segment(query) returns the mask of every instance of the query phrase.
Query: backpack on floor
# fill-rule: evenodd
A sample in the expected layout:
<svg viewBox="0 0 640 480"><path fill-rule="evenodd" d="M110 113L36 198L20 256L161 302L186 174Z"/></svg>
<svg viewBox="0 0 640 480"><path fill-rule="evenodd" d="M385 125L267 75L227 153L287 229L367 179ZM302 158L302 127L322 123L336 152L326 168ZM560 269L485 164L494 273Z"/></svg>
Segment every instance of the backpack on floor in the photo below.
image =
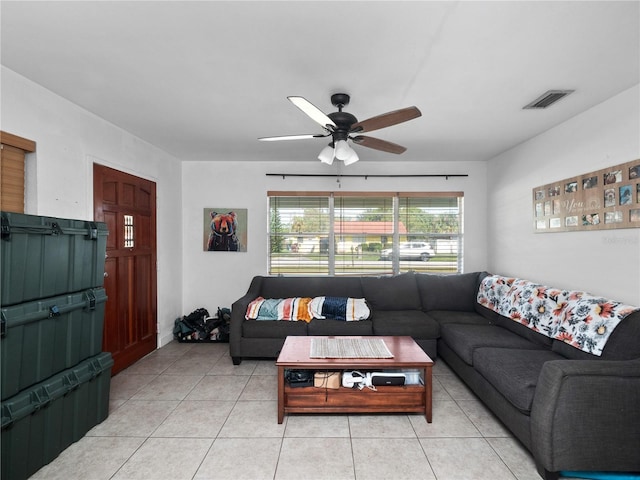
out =
<svg viewBox="0 0 640 480"><path fill-rule="evenodd" d="M175 338L180 342L229 342L229 327L231 315L230 309L226 308L218 308L217 317L210 317L208 311L204 308L199 308L188 315L175 319L173 333Z"/></svg>
<svg viewBox="0 0 640 480"><path fill-rule="evenodd" d="M209 312L203 308L199 308L188 315L175 319L173 333L175 338L181 342L189 342L208 341L209 339L210 329L208 328L206 319L209 317Z"/></svg>
<svg viewBox="0 0 640 480"><path fill-rule="evenodd" d="M229 342L230 323L231 317L231 310L228 308L222 308L218 307L217 314L217 318L216 318L211 331L211 340L219 342Z"/></svg>

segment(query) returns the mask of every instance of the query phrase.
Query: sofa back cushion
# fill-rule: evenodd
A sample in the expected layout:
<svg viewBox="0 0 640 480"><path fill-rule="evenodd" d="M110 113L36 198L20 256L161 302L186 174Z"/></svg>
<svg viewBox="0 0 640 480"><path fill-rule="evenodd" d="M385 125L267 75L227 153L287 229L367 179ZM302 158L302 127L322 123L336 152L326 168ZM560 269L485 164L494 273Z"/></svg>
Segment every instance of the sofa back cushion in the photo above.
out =
<svg viewBox="0 0 640 480"><path fill-rule="evenodd" d="M623 304L619 302L596 296L580 291L572 291L556 289L521 279L490 275L483 279L478 291L478 304L501 315L501 317L526 326L535 332L539 332L561 343L555 343L555 348L569 358L583 358L583 355L571 352L564 347L568 346L599 357L608 345L607 341L616 331L620 323L635 313L640 312L640 308ZM612 355L630 355L634 359L633 352L619 352L619 347L611 347ZM633 339L638 340L637 334ZM631 329L631 334L635 325Z"/></svg>
<svg viewBox="0 0 640 480"><path fill-rule="evenodd" d="M600 358L616 360L623 360L640 358L640 311L636 311L622 320L611 334L605 347Z"/></svg>
<svg viewBox="0 0 640 480"><path fill-rule="evenodd" d="M403 273L401 274L392 276L370 277L362 277L361 281L364 297L372 308L374 310L421 310L421 303L416 281L416 275L412 273Z"/></svg>
<svg viewBox="0 0 640 480"><path fill-rule="evenodd" d="M493 323L509 330L529 340L530 341L543 346L550 347L554 340L544 334L537 331L524 324L507 317L501 315L480 305L479 308L487 312L486 318L491 319Z"/></svg>
<svg viewBox="0 0 640 480"><path fill-rule="evenodd" d="M588 353L560 340L554 340L552 350L567 358L579 360L584 359L627 360L640 358L640 311L636 311L623 319L615 328L609 337L603 350L601 355L598 356Z"/></svg>
<svg viewBox="0 0 640 480"><path fill-rule="evenodd" d="M624 322L628 327L626 335L632 335L636 343L640 343L640 337L636 328L633 336L633 327L637 325L637 317L632 314L640 312L640 308L628 305L605 298L591 295L585 292L575 291L566 292L564 313L554 332L553 337L583 351L601 357L608 346L612 335L616 334ZM624 355L632 354L632 351L639 352L635 347L630 351L617 353ZM621 348L614 346L611 350L621 350ZM630 323L625 322L628 317L632 317ZM624 340L618 338L619 342Z"/></svg>
<svg viewBox="0 0 640 480"><path fill-rule="evenodd" d="M487 272L472 272L474 273L444 275L440 274L416 274L416 279L421 300L422 308L426 311L436 310L457 311L473 311L477 302L477 296L479 284L484 277L488 275Z"/></svg>
<svg viewBox="0 0 640 480"><path fill-rule="evenodd" d="M326 296L339 297L346 297L363 298L363 293L359 277L311 276L307 277L301 276L294 277L265 277L262 282L262 286L260 296L267 298L310 297Z"/></svg>

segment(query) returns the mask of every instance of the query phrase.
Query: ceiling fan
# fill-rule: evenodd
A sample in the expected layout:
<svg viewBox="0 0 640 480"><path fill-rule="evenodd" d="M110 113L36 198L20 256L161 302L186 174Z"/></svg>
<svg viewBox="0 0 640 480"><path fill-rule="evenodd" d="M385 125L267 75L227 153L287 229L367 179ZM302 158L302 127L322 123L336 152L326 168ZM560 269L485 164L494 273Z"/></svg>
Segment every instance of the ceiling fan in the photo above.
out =
<svg viewBox="0 0 640 480"><path fill-rule="evenodd" d="M421 116L420 110L414 106L388 112L359 122L354 115L343 111L343 108L349 104L350 95L342 93L336 93L331 96L331 104L338 108L337 112L326 114L306 99L299 96L291 96L287 97L290 101L324 129L324 133L265 137L259 138L260 141L271 141L294 140L314 138L332 137L331 143L320 152L318 159L322 162L331 165L336 158L348 165L360 160L357 154L349 145L346 140L350 140L355 144L389 153L400 154L406 151L405 147L388 141L359 134L384 128L408 121Z"/></svg>

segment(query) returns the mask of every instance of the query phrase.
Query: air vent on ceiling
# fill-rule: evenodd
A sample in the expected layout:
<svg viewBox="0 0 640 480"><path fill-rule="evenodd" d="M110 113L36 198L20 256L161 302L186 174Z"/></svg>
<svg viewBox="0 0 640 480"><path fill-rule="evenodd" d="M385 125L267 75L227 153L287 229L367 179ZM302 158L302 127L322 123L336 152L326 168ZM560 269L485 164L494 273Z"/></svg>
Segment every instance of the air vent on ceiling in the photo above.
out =
<svg viewBox="0 0 640 480"><path fill-rule="evenodd" d="M532 102L522 108L525 109L542 109L546 108L550 106L571 93L575 90L549 90Z"/></svg>

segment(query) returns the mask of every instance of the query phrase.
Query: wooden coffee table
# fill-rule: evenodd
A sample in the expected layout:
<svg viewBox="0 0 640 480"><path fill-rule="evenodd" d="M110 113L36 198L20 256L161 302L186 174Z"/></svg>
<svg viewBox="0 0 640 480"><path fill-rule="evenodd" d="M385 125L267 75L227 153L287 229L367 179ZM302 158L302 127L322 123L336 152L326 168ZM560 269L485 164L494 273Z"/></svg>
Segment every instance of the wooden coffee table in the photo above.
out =
<svg viewBox="0 0 640 480"><path fill-rule="evenodd" d="M288 336L276 362L278 369L278 423L282 424L285 413L424 413L428 423L432 423L432 371L433 361L409 336L347 337L338 337ZM366 388L361 390L351 388L327 389L319 387L292 387L285 383L284 369L301 369L335 371L355 370L374 371L405 369L418 369L424 372L424 385L384 386L377 386L376 391ZM310 358L311 338L382 338L394 358Z"/></svg>

